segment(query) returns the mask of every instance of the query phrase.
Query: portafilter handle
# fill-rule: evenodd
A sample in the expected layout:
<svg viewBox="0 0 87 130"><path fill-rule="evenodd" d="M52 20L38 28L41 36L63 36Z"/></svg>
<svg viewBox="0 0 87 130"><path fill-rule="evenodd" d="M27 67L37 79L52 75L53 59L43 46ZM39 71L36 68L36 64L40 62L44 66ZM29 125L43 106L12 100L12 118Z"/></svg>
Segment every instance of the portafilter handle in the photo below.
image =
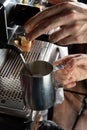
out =
<svg viewBox="0 0 87 130"><path fill-rule="evenodd" d="M4 44L0 44L0 49L10 49L14 51L19 55L22 53L22 50L18 47L14 45L8 44L4 43L6 44L2 43Z"/></svg>

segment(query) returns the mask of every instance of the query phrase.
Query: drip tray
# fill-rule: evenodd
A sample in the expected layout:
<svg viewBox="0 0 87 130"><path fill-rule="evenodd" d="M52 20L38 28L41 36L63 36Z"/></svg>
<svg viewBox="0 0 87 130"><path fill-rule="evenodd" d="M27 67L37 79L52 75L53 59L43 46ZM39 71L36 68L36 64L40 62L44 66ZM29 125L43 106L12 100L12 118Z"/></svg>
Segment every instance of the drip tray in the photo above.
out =
<svg viewBox="0 0 87 130"><path fill-rule="evenodd" d="M22 98L22 91L21 89L19 80L11 78L10 76L9 80L7 77L0 77L0 110L1 108L0 112L1 111L8 114L13 115L21 116L25 117L27 113L25 112L24 111L24 106Z"/></svg>
<svg viewBox="0 0 87 130"><path fill-rule="evenodd" d="M19 117L26 117L27 113L29 114L30 113L30 109L29 111L25 111L22 96L22 92L20 82L20 72L23 66L23 64L21 60L20 56L17 55L16 52L10 50L8 53L7 59L3 67L1 68L0 73L0 113L2 113ZM28 53L23 53L23 55L25 59L26 62L29 62L37 60L43 60L48 61L52 63L55 59L59 57L59 52L58 47L52 44L47 43L38 41L34 41L37 43L33 44L33 45L31 49Z"/></svg>

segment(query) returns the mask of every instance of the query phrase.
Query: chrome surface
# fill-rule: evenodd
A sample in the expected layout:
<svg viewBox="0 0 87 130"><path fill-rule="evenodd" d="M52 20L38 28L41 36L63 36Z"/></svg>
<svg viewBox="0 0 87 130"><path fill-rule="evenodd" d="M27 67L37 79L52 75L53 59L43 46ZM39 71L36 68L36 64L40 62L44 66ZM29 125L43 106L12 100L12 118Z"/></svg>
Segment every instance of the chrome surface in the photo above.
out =
<svg viewBox="0 0 87 130"><path fill-rule="evenodd" d="M26 66L23 67L20 74L20 78L21 84L23 91L23 99L26 107L31 109L33 110L40 111L48 109L54 105L55 99L55 91L53 79L53 73L52 75L53 70L53 66L49 62L43 61L36 61L32 62L28 64L26 62Z"/></svg>
<svg viewBox="0 0 87 130"><path fill-rule="evenodd" d="M8 53L8 56L6 60L4 65L3 66L0 71L0 113L7 113L5 114L13 115L21 117L26 117L27 113L28 112L24 110L24 105L22 96L22 92L21 88L19 75L21 70L23 66L22 60L21 60L20 56L17 55L16 52L10 50ZM23 53L24 58L26 62L29 62L39 60L49 61L51 63L56 59L59 57L59 51L57 47L57 46L54 45L49 43L37 41L35 41L35 45L34 43L31 49L28 53Z"/></svg>
<svg viewBox="0 0 87 130"><path fill-rule="evenodd" d="M0 70L1 68L4 64L7 56L8 50L6 49L0 49Z"/></svg>

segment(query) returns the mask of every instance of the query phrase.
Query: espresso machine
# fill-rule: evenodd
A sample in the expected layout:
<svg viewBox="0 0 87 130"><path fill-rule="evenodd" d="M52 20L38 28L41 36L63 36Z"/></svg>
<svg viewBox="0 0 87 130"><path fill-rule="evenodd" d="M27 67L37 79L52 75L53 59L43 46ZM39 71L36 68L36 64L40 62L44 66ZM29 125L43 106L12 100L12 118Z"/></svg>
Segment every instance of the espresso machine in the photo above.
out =
<svg viewBox="0 0 87 130"><path fill-rule="evenodd" d="M7 49L11 49L15 50L19 53L20 53L20 49L16 49L18 48L14 46L13 48L13 45L10 45L10 40L13 35L14 32L18 24L19 25L23 25L27 20L38 12L41 11L37 8L33 8L33 7L21 4L20 3L18 4L16 0L4 0L0 1L0 58L2 59L0 64L0 68L2 66L6 58L7 54Z"/></svg>
<svg viewBox="0 0 87 130"><path fill-rule="evenodd" d="M5 118L5 123L8 122L8 123L12 121L13 119L13 122L9 124L11 125L12 123L12 127L17 128L13 125L17 124L20 128L20 123L21 121L22 125L22 128L24 128L23 122L27 120L27 114L28 116L28 120L30 115L31 117L31 110L25 110L25 106L24 105L22 91L20 81L20 72L23 66L23 64L20 57L20 53L22 53L27 63L28 62L39 60L47 61L51 63L60 57L59 50L57 46L53 44L51 44L47 41L48 42L37 40L39 39L35 40L35 44L32 46L31 50L27 53L25 52L23 53L20 48L19 48L12 43L12 39L14 38L14 35L19 28L19 26L23 26L26 21L33 16L39 12L40 10L39 8L28 5L26 5L19 3L15 0L3 0L1 1L0 2L0 112L1 120L4 116ZM14 122L14 120L16 117L16 122ZM10 119L7 118L10 117ZM20 121L19 121L18 119L20 119ZM19 127L18 130L20 130Z"/></svg>

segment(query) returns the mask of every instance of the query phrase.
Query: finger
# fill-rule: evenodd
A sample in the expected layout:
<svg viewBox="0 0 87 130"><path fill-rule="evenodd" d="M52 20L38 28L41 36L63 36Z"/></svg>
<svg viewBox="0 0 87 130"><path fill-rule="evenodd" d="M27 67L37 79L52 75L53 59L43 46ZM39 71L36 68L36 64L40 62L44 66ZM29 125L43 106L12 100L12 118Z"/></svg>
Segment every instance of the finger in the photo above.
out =
<svg viewBox="0 0 87 130"><path fill-rule="evenodd" d="M82 54L75 54L66 56L65 57L58 60L53 63L53 66L64 65L64 67L67 63L68 62L73 58L76 57L78 57Z"/></svg>
<svg viewBox="0 0 87 130"><path fill-rule="evenodd" d="M68 63L68 65L71 64L75 66L79 66L82 65L80 66L84 65L82 66L87 65L87 55L85 54L80 54L77 56L72 58ZM84 63L84 64L83 65L83 63Z"/></svg>
<svg viewBox="0 0 87 130"><path fill-rule="evenodd" d="M73 58L67 62L64 67L65 70L69 71L73 71L76 66L75 60L73 60Z"/></svg>
<svg viewBox="0 0 87 130"><path fill-rule="evenodd" d="M66 85L76 82L75 78L76 77L71 74L71 76L69 78L62 82L65 86Z"/></svg>
<svg viewBox="0 0 87 130"><path fill-rule="evenodd" d="M76 86L76 82L72 82L64 86L64 88L72 88Z"/></svg>
<svg viewBox="0 0 87 130"><path fill-rule="evenodd" d="M82 40L81 42L79 38L81 37L76 36L74 37L73 35L69 35L71 36L65 37L65 38L60 40L60 41L57 42L57 45L63 46L67 45L78 44L83 44Z"/></svg>
<svg viewBox="0 0 87 130"><path fill-rule="evenodd" d="M65 38L60 40L61 41L56 42L56 44L62 46L76 44L84 44L82 43L87 44L87 38L86 37L87 33L84 31L83 31L79 33L79 30L77 34L74 34L66 37Z"/></svg>
<svg viewBox="0 0 87 130"><path fill-rule="evenodd" d="M48 0L48 2L50 2L52 4L56 4L64 2L66 2L66 0L53 0ZM69 1L78 1L76 0L67 0L67 1L71 2Z"/></svg>
<svg viewBox="0 0 87 130"><path fill-rule="evenodd" d="M67 61L67 60L71 59L68 57L64 58L66 57L63 58L58 60L53 63L53 66L59 66L63 65L64 66Z"/></svg>
<svg viewBox="0 0 87 130"><path fill-rule="evenodd" d="M59 26L63 26L72 22L71 16L71 12L70 15L68 12L68 15L66 10L66 13L64 13L62 12L60 16L60 14L56 15L53 16L46 19L45 19L39 23L36 27L32 28L32 31L27 34L27 39L29 40L33 40L42 34L47 32L53 29L58 27ZM67 16L69 18L67 21Z"/></svg>
<svg viewBox="0 0 87 130"><path fill-rule="evenodd" d="M66 2L56 5L53 6L39 13L30 19L25 23L24 27L26 31L26 32L30 32L33 28L37 26L38 24L39 23L45 19L60 13L61 12L66 12L64 11L68 9L72 10L70 9L75 9L79 11L83 11L81 10L85 11L82 9L80 8L82 7L77 6L79 5L75 3L77 2Z"/></svg>
<svg viewBox="0 0 87 130"><path fill-rule="evenodd" d="M24 27L26 31L26 32L30 32L32 29L33 28L37 26L38 24L39 23L45 19L55 15L62 11L63 9L64 7L65 9L64 5L60 4L61 5L55 5L46 9L43 11L37 14L30 19L25 23Z"/></svg>
<svg viewBox="0 0 87 130"><path fill-rule="evenodd" d="M79 13L79 16L75 11L69 11L69 9L66 9L66 11L62 10L64 11L60 13L51 17L45 18L47 19L44 19L33 28L32 27L32 31L28 33L27 38L29 40L33 40L42 34L47 32L59 26L62 27L60 26L64 26L66 27L62 29L61 32L59 30L59 36L56 34L50 36L50 42L55 36L56 38L57 39L52 41L54 42L58 42L59 41L58 45L59 44L62 45L66 45L70 44L75 43L77 44L77 43L81 42L80 39L74 36L76 31L76 34L81 27L80 23L79 25L78 22L78 21L84 17L85 16L81 16ZM74 24L70 25L71 22L72 24L72 20L71 17L73 17ZM67 43L64 41L68 40L69 42L69 43L65 44ZM69 38L71 39L71 43L70 43L69 39ZM61 44L60 42L65 42ZM63 39L60 38L62 37ZM77 18L77 14L78 16ZM36 21L35 19L34 21Z"/></svg>
<svg viewBox="0 0 87 130"><path fill-rule="evenodd" d="M51 4L58 4L59 3L66 2L66 1L66 0L48 0ZM67 0L67 1L70 1L72 0Z"/></svg>
<svg viewBox="0 0 87 130"><path fill-rule="evenodd" d="M56 77L54 81L57 83L57 82L64 86L68 85L75 82L75 77L71 77L67 78L68 77L64 78L60 77L57 79Z"/></svg>
<svg viewBox="0 0 87 130"><path fill-rule="evenodd" d="M73 68L77 68L75 67L81 64L82 66L84 59L83 61L82 54L77 54L79 55L75 55L74 57L71 57L73 58L68 61L67 62L64 67L64 69L68 71L73 70L75 69ZM86 64L87 64L87 63L86 62Z"/></svg>
<svg viewBox="0 0 87 130"><path fill-rule="evenodd" d="M81 31L81 28L83 24L83 22L77 21L73 21L75 22L68 25L66 25L61 28L59 28L61 29L55 32L50 35L49 40L50 41L54 43L56 43L61 40L65 38L73 35L74 36L79 33L81 33L82 29Z"/></svg>
<svg viewBox="0 0 87 130"><path fill-rule="evenodd" d="M67 83L75 80L74 76L72 75L72 71L66 71L65 69L61 69L55 72L54 73L54 78L56 81L60 81L61 83L66 84Z"/></svg>
<svg viewBox="0 0 87 130"><path fill-rule="evenodd" d="M71 7L71 9L73 9L81 13L87 13L87 5L81 2L69 2L69 3Z"/></svg>

